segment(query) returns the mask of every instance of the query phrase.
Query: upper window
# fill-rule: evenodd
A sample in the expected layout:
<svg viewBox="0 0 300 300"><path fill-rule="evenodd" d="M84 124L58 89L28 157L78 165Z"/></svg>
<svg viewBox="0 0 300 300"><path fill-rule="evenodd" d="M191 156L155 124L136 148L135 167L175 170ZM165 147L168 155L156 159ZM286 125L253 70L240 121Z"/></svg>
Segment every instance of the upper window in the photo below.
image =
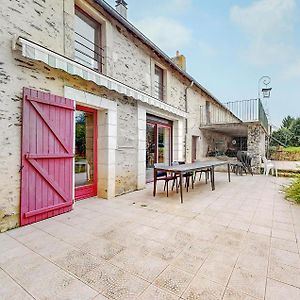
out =
<svg viewBox="0 0 300 300"><path fill-rule="evenodd" d="M101 25L97 22L81 11L76 8L75 17L75 60L80 63L88 67L98 71L102 72L103 56L103 50L101 47Z"/></svg>
<svg viewBox="0 0 300 300"><path fill-rule="evenodd" d="M164 100L164 70L158 66L156 65L155 64L155 68L154 85L154 96L159 99L162 100Z"/></svg>

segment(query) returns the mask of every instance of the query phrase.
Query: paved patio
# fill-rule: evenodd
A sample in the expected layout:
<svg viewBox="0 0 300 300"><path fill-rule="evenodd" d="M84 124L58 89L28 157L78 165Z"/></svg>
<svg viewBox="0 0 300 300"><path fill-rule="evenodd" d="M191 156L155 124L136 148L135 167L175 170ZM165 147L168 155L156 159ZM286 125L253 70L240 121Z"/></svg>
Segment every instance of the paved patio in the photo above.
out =
<svg viewBox="0 0 300 300"><path fill-rule="evenodd" d="M259 176L232 176L232 182L228 184L226 174L216 173L216 190L212 192L209 185L199 183L194 190L184 194L185 200L184 204L179 204L179 195L172 193L169 198L165 198L160 184L158 196L154 199L151 194L151 184L145 190L128 194L108 201L93 198L76 203L75 209L69 213L28 226L0 234L0 299L7 299L136 299L273 299L300 299L300 268L299 245L296 240L300 238L300 208L283 200L283 194L279 192L282 183L286 183L287 179Z"/></svg>

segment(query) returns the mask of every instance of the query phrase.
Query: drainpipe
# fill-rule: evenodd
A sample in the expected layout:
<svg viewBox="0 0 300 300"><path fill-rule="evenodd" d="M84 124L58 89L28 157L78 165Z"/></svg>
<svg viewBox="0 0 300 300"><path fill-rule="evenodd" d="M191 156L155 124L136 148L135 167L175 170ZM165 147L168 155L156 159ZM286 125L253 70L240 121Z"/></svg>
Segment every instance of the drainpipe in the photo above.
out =
<svg viewBox="0 0 300 300"><path fill-rule="evenodd" d="M188 112L187 93L188 89L192 87L194 85L194 81L190 81L192 82L186 87L185 88L184 98L185 100L185 110L187 114ZM187 159L187 142L188 126L188 120L186 117L185 122L185 162Z"/></svg>

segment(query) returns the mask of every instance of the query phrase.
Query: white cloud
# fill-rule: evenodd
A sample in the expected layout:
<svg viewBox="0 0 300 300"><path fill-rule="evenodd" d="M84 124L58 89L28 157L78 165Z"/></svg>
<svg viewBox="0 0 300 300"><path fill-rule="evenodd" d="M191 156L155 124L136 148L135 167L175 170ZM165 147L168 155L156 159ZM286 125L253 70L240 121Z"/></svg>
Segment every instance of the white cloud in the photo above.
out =
<svg viewBox="0 0 300 300"><path fill-rule="evenodd" d="M245 7L235 6L232 7L230 13L231 19L236 23L243 29L256 38L260 39L266 37L266 35L271 34L277 36L292 30L293 26L292 21L293 23L294 12L296 5L295 0L261 0L253 2L250 6Z"/></svg>
<svg viewBox="0 0 300 300"><path fill-rule="evenodd" d="M187 10L191 7L191 0L168 0L167 3L167 5L169 9L178 13L181 13Z"/></svg>
<svg viewBox="0 0 300 300"><path fill-rule="evenodd" d="M180 23L172 19L164 17L153 17L149 18L146 18L139 21L135 22L135 25L149 38L163 50L171 54L175 54L176 50L180 50L189 44L191 40L192 36L191 31Z"/></svg>
<svg viewBox="0 0 300 300"><path fill-rule="evenodd" d="M258 66L269 65L278 65L287 73L290 68L293 75L299 74L293 70L293 63L300 58L299 50L295 46L292 39L294 34L296 4L296 0L259 0L253 2L248 6L243 7L239 6L233 6L230 11L230 19L247 35L249 43L248 47L244 50L243 55L245 59Z"/></svg>

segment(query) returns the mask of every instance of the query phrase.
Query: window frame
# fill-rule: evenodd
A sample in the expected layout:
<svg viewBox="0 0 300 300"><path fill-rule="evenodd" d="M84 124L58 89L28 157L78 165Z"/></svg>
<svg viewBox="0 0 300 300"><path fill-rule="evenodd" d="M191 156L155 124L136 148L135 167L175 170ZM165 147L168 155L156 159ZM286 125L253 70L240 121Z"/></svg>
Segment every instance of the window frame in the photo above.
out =
<svg viewBox="0 0 300 300"><path fill-rule="evenodd" d="M102 37L102 33L103 27L101 23L96 20L85 11L76 5L75 8L75 12L74 14L76 18L76 16L89 25L95 29L95 43L89 42L94 45L94 49L90 49L94 52L94 59L97 63L97 68L91 68L101 73L103 73L104 60L104 49L102 44L103 42ZM75 24L74 26L75 39L74 42L74 51L76 54L76 49L75 47L76 41L76 37ZM88 67L87 66L78 61L76 61L86 67Z"/></svg>
<svg viewBox="0 0 300 300"><path fill-rule="evenodd" d="M154 80L154 91L156 96L158 96L158 99L162 101L166 100L165 99L165 94L164 96L165 88L164 86L165 82L165 70L157 64L155 62L154 67L154 76L160 77L159 78L159 82L157 82ZM157 74L157 70L160 72L161 76L161 77ZM159 86L155 86L156 84Z"/></svg>

